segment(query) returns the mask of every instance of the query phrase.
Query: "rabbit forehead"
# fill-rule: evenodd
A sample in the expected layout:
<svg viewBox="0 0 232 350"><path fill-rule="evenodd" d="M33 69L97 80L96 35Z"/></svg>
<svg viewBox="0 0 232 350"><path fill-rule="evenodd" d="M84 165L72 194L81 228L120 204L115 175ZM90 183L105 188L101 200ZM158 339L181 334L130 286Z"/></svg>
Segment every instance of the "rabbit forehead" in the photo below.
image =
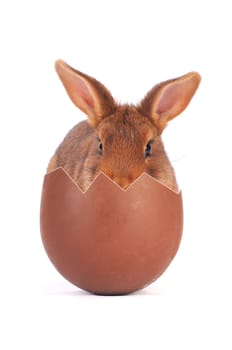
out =
<svg viewBox="0 0 232 350"><path fill-rule="evenodd" d="M113 114L104 119L98 126L97 130L100 138L103 140L107 139L111 143L116 139L128 140L135 141L147 142L147 140L151 139L158 135L158 130L149 118L145 116L138 112L136 108L132 106L120 106Z"/></svg>

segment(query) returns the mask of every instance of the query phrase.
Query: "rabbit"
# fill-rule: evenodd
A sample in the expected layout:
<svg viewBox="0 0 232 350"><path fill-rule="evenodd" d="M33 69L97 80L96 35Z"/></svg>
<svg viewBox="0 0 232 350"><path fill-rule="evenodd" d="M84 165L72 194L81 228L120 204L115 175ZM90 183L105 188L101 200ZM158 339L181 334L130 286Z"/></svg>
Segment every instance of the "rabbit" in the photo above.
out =
<svg viewBox="0 0 232 350"><path fill-rule="evenodd" d="M73 103L87 115L87 120L81 122L72 128L58 147L47 168L48 173L62 166L82 191L86 191L89 186L97 175L101 171L114 181L118 185L125 189L139 177L144 172L149 174L162 184L175 192L179 191L174 171L165 150L161 137L163 131L169 121L181 113L187 106L198 88L201 78L197 72L191 72L178 78L165 81L153 87L138 105L119 104L114 100L110 92L98 81L93 78L74 69L62 60L57 60L55 64L56 71Z"/></svg>

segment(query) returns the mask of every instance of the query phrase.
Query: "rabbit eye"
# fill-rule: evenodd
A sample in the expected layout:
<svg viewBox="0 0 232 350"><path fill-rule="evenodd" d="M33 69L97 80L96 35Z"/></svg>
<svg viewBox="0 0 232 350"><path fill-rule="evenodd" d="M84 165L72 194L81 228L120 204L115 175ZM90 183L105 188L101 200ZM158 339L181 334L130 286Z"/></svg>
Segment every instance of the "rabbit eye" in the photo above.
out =
<svg viewBox="0 0 232 350"><path fill-rule="evenodd" d="M99 138L98 143L98 151L101 156L103 153L103 145L101 140Z"/></svg>
<svg viewBox="0 0 232 350"><path fill-rule="evenodd" d="M150 140L147 144L145 150L145 158L150 157L152 153L152 146L151 146L154 141L152 140Z"/></svg>

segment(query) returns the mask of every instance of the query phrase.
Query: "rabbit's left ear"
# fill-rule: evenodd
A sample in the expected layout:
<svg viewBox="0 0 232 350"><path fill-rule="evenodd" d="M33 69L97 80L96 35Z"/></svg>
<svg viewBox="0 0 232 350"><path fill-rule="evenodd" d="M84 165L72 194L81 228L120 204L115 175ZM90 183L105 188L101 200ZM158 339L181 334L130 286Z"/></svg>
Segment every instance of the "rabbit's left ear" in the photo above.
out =
<svg viewBox="0 0 232 350"><path fill-rule="evenodd" d="M141 112L151 118L161 133L165 127L169 120L173 119L183 111L187 106L192 98L194 94L197 89L201 79L200 75L196 72L191 72L181 77L163 82L151 89L142 101L138 107Z"/></svg>

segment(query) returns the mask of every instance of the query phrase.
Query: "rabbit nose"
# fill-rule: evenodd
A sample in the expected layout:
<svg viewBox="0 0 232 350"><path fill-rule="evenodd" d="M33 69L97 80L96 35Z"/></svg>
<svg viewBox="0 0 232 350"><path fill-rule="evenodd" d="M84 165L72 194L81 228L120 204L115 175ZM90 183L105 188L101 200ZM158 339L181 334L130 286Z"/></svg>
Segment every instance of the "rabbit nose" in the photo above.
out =
<svg viewBox="0 0 232 350"><path fill-rule="evenodd" d="M132 181L133 180L127 177L113 177L112 180L118 184L118 185L124 189L126 189L131 183Z"/></svg>

